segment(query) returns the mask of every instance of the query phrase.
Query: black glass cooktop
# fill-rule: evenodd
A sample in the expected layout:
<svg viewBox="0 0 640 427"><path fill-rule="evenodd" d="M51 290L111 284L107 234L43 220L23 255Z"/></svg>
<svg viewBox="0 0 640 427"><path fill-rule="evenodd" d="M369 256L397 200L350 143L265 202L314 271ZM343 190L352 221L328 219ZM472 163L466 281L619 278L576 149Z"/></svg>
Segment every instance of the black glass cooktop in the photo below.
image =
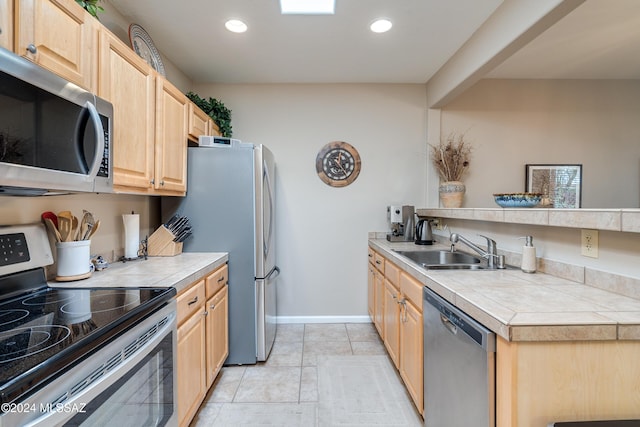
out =
<svg viewBox="0 0 640 427"><path fill-rule="evenodd" d="M58 289L45 287L0 301L0 397L2 402L10 402L35 385L45 382L70 364L77 361L111 338L152 312L175 295L175 289L136 288Z"/></svg>

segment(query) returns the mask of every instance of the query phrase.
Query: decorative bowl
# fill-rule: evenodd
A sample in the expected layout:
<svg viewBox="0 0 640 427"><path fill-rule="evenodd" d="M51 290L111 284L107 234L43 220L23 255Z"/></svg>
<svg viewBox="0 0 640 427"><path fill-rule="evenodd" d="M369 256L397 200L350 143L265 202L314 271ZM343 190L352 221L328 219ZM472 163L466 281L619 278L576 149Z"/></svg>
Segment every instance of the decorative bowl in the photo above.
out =
<svg viewBox="0 0 640 427"><path fill-rule="evenodd" d="M500 206L506 208L529 208L537 206L541 202L542 198L542 193L494 193L495 202Z"/></svg>

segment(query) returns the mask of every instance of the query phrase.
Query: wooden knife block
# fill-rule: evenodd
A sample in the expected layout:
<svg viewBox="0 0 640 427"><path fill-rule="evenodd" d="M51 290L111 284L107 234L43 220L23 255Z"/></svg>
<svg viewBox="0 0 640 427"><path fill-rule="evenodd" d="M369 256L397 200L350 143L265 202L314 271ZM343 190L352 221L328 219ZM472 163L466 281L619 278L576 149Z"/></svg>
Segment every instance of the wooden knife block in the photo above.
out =
<svg viewBox="0 0 640 427"><path fill-rule="evenodd" d="M174 256L182 253L183 243L181 242L178 243L173 241L175 237L164 225L161 225L148 239L147 247L149 256Z"/></svg>

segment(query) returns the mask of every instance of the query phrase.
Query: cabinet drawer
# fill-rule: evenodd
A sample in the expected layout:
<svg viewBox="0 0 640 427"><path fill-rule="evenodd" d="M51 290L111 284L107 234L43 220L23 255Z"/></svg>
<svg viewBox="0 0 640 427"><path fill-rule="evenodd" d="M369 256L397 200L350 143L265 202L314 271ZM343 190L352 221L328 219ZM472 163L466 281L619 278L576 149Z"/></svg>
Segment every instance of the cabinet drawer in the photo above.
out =
<svg viewBox="0 0 640 427"><path fill-rule="evenodd" d="M375 260L375 251L369 247L368 250L368 258L369 262L373 264Z"/></svg>
<svg viewBox="0 0 640 427"><path fill-rule="evenodd" d="M225 285L228 283L228 267L225 263L225 265L221 267L212 273L205 279L206 287L206 297L209 298L212 296Z"/></svg>
<svg viewBox="0 0 640 427"><path fill-rule="evenodd" d="M422 312L422 294L423 284L407 274L402 272L400 276L400 289L402 294L404 294L407 299L421 312Z"/></svg>
<svg viewBox="0 0 640 427"><path fill-rule="evenodd" d="M374 252L374 265L380 272L384 274L385 272L385 258L379 254Z"/></svg>
<svg viewBox="0 0 640 427"><path fill-rule="evenodd" d="M385 277L397 288L399 287L400 273L400 269L395 265L388 261L385 261Z"/></svg>
<svg viewBox="0 0 640 427"><path fill-rule="evenodd" d="M205 291L204 280L201 280L179 295L177 299L177 323L179 325L204 305L205 301Z"/></svg>

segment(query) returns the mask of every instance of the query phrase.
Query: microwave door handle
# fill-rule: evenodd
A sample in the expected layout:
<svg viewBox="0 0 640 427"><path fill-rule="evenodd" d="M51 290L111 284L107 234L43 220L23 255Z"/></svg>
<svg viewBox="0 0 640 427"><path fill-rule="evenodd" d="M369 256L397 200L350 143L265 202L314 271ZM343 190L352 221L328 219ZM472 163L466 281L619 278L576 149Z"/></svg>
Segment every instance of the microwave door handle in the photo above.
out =
<svg viewBox="0 0 640 427"><path fill-rule="evenodd" d="M89 175L90 178L93 179L97 176L99 169L101 165L104 152L105 143L104 138L104 131L100 117L99 113L95 107L92 103L87 101L86 105L85 105L89 113L89 115L94 124L96 134L96 138L98 145Z"/></svg>

